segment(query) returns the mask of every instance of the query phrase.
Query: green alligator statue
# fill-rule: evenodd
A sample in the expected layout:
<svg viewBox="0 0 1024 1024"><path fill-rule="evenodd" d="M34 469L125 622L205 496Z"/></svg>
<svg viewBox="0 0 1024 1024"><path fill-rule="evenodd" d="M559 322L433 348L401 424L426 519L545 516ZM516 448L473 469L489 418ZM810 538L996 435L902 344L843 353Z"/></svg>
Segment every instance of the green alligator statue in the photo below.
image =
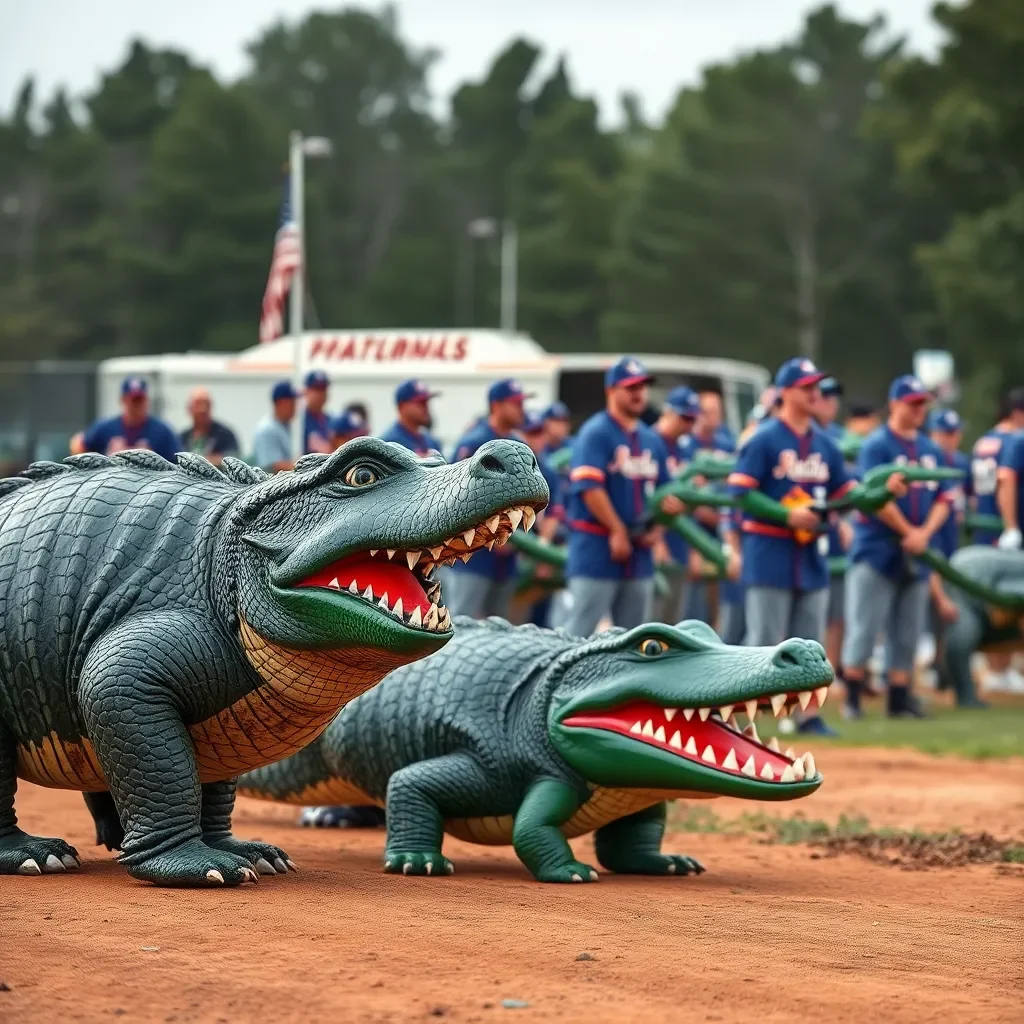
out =
<svg viewBox="0 0 1024 1024"><path fill-rule="evenodd" d="M252 797L298 804L387 804L386 871L409 874L446 874L454 869L441 852L443 832L479 844L512 844L520 859L540 882L596 881L596 869L575 859L566 839L594 831L599 864L615 872L662 875L703 870L691 857L661 853L667 800L725 795L758 800L785 800L808 796L823 783L810 753L800 756L760 742L753 719L762 704L781 716L790 707L814 708L823 703L834 674L819 643L793 639L771 648L727 647L705 623L650 624L582 639L561 631L458 618L455 639L438 655L392 672L377 688L351 703L316 742L288 760L248 773L239 782L239 791ZM738 711L751 720L745 730L738 725Z"/></svg>
<svg viewBox="0 0 1024 1024"><path fill-rule="evenodd" d="M451 637L451 623L429 571L506 538L547 502L548 491L531 452L519 442L491 441L465 462L449 466L439 457L420 460L399 445L363 437L332 454L307 456L290 472L272 477L228 458L220 471L198 455L179 454L177 468L151 452L75 456L60 463L38 463L0 488L0 873L43 874L78 867L77 851L60 839L32 837L18 828L13 804L18 777L45 786L83 791L98 823L97 841L124 851L121 861L135 878L165 885L231 885L288 869L288 857L274 845L236 840L229 831L236 775L294 753L321 733L341 707L400 665L439 650Z"/></svg>

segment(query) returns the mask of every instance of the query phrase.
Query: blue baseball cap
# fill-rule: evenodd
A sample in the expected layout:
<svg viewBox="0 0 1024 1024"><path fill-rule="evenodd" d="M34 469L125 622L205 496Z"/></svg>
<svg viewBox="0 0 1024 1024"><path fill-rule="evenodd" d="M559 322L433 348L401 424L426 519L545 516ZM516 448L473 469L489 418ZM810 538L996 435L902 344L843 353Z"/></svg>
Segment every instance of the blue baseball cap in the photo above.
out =
<svg viewBox="0 0 1024 1024"><path fill-rule="evenodd" d="M797 387L806 387L820 383L829 375L821 371L817 367L811 360L801 357L797 357L789 360L782 365L777 372L774 379L775 388L781 389Z"/></svg>
<svg viewBox="0 0 1024 1024"><path fill-rule="evenodd" d="M924 402L932 400L933 396L916 376L909 374L896 378L890 386L887 398L891 401Z"/></svg>
<svg viewBox="0 0 1024 1024"><path fill-rule="evenodd" d="M701 410L699 398L695 391L688 386L678 386L669 392L665 401L665 408L685 418L696 419L700 414Z"/></svg>
<svg viewBox="0 0 1024 1024"><path fill-rule="evenodd" d="M535 434L544 431L544 418L536 413L527 411L525 415L523 422L519 429L524 435L529 434Z"/></svg>
<svg viewBox="0 0 1024 1024"><path fill-rule="evenodd" d="M394 400L396 405L412 401L424 402L440 395L440 393L432 391L420 380L414 379L406 381L399 385L394 394Z"/></svg>
<svg viewBox="0 0 1024 1024"><path fill-rule="evenodd" d="M488 404L509 399L516 399L521 401L534 396L525 392L522 386L517 380L509 378L500 380L491 385L487 394Z"/></svg>
<svg viewBox="0 0 1024 1024"><path fill-rule="evenodd" d="M554 401L541 413L543 420L558 420L569 421L571 418L571 413L568 406L563 401Z"/></svg>
<svg viewBox="0 0 1024 1024"><path fill-rule="evenodd" d="M321 370L314 370L307 373L304 382L304 386L309 389L328 389L330 381L327 374Z"/></svg>
<svg viewBox="0 0 1024 1024"><path fill-rule="evenodd" d="M332 423L333 432L337 435L366 436L368 432L366 428L366 421L360 413L352 410L347 410L334 419Z"/></svg>
<svg viewBox="0 0 1024 1024"><path fill-rule="evenodd" d="M641 361L633 357L624 357L606 370L605 379L605 388L620 386L627 387L653 381L654 377L648 370Z"/></svg>
<svg viewBox="0 0 1024 1024"><path fill-rule="evenodd" d="M145 379L137 376L129 376L122 381L121 388L121 395L124 397L140 397L148 394L148 385Z"/></svg>
<svg viewBox="0 0 1024 1024"><path fill-rule="evenodd" d="M839 381L833 376L826 376L820 381L819 388L821 394L826 397L836 397L843 395L843 388Z"/></svg>
<svg viewBox="0 0 1024 1024"><path fill-rule="evenodd" d="M935 432L948 433L954 433L959 432L962 428L962 419L956 411L949 409L943 410L937 410L931 417L930 429Z"/></svg>
<svg viewBox="0 0 1024 1024"><path fill-rule="evenodd" d="M284 399L297 399L299 396L290 381L286 380L277 383L272 387L271 396L273 402Z"/></svg>

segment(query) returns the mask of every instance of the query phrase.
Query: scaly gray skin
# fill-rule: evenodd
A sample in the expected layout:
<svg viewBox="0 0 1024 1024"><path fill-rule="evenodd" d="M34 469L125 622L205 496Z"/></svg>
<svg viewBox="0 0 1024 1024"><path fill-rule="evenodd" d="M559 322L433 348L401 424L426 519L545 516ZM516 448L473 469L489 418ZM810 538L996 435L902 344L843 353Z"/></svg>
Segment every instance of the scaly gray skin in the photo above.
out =
<svg viewBox="0 0 1024 1024"><path fill-rule="evenodd" d="M964 707L984 706L976 697L970 665L971 656L979 649L1007 644L1020 644L1024 639L1024 608L1015 613L987 608L984 602L955 586L949 586L948 590L958 609L957 621L945 627L945 654L946 668L955 690L958 705ZM957 551L951 559L951 566L987 587L1024 598L1024 552L1001 550L987 546L970 546Z"/></svg>
<svg viewBox="0 0 1024 1024"><path fill-rule="evenodd" d="M465 462L449 466L439 456L420 460L399 445L362 437L329 456L308 456L291 472L272 477L232 459L220 471L197 455L179 454L177 468L150 452L82 456L31 466L24 476L0 483L0 873L35 874L78 867L77 852L61 840L35 838L18 829L13 808L17 776L48 786L83 790L98 820L97 841L125 850L121 860L134 877L165 885L231 885L289 869L287 856L275 846L238 841L229 834L236 775L297 751L321 732L343 704L375 684L388 671L440 649L451 636L450 620L428 571L495 540L502 543L524 517L528 526L549 493L530 450L519 442L491 441Z"/></svg>
<svg viewBox="0 0 1024 1024"><path fill-rule="evenodd" d="M350 704L316 742L294 757L242 776L238 791L254 797L291 803L374 802L387 805L386 871L418 874L449 874L453 867L440 851L444 831L482 843L510 843L537 880L552 882L597 880L596 870L576 860L565 838L596 830L597 860L616 872L668 874L703 870L692 858L660 853L667 798L729 795L761 800L787 800L809 795L823 782L810 755L799 757L759 743L752 720L762 704L783 715L786 705L821 706L834 675L819 643L793 639L773 648L727 647L704 623L650 624L584 639L532 626L513 627L499 618L479 622L459 617L455 638L443 651L422 662L395 670L378 687ZM736 707L752 719L745 734L729 724Z"/></svg>

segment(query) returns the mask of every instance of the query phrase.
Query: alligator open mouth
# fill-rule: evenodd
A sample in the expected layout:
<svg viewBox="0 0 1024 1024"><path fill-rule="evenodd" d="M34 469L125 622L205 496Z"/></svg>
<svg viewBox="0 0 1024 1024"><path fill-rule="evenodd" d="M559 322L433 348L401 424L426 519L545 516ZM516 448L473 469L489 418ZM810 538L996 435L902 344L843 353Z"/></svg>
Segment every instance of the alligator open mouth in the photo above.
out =
<svg viewBox="0 0 1024 1024"><path fill-rule="evenodd" d="M812 753L798 754L790 748L783 752L774 736L764 745L758 736L755 721L760 701L753 699L738 705L726 705L716 708L663 707L649 702L632 702L599 712L586 712L570 716L562 724L569 727L598 729L622 734L630 739L668 752L724 774L747 777L770 783L784 784L810 782L818 775ZM804 710L822 707L828 694L828 685L811 690L773 695L768 701L775 716L781 717L797 706ZM734 717L737 711L746 711L748 724L742 729Z"/></svg>
<svg viewBox="0 0 1024 1024"><path fill-rule="evenodd" d="M525 505L506 509L438 544L422 549L374 549L349 555L324 566L298 583L297 587L326 589L345 593L368 603L385 612L406 626L430 632L448 632L451 628L450 614L441 601L441 585L429 575L437 565L453 565L457 558L465 562L477 551L503 545L521 524L526 531L533 526L536 516L535 509Z"/></svg>

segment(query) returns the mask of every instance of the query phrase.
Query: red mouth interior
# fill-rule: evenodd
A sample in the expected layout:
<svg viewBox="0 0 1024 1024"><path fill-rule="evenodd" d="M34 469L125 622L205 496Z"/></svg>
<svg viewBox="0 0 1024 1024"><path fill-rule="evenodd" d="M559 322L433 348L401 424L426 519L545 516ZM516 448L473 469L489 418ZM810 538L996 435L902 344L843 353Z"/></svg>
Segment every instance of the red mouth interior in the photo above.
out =
<svg viewBox="0 0 1024 1024"><path fill-rule="evenodd" d="M333 562L300 582L297 586L306 587L331 588L330 584L336 577L340 590L348 590L353 580L361 595L369 585L377 602L385 592L392 607L400 597L406 615L418 605L424 615L430 610L430 603L418 577L404 564L405 552L398 551L391 561L382 550L372 557L366 552L361 552Z"/></svg>
<svg viewBox="0 0 1024 1024"><path fill-rule="evenodd" d="M700 763L728 774L743 775L739 768L753 755L755 775L759 777L764 765L769 764L777 781L786 767L794 763L792 759L724 726L719 718L710 717L702 722L696 710L688 721L682 709L668 709L646 702L636 702L599 712L574 715L564 721L565 726L594 728L618 733L686 759ZM688 739L693 738L696 754L670 744L677 732L681 746L686 747ZM723 767L730 750L735 752L737 768ZM714 753L716 764L702 760L702 754L709 745ZM638 721L643 731L649 721L655 735L632 731Z"/></svg>

